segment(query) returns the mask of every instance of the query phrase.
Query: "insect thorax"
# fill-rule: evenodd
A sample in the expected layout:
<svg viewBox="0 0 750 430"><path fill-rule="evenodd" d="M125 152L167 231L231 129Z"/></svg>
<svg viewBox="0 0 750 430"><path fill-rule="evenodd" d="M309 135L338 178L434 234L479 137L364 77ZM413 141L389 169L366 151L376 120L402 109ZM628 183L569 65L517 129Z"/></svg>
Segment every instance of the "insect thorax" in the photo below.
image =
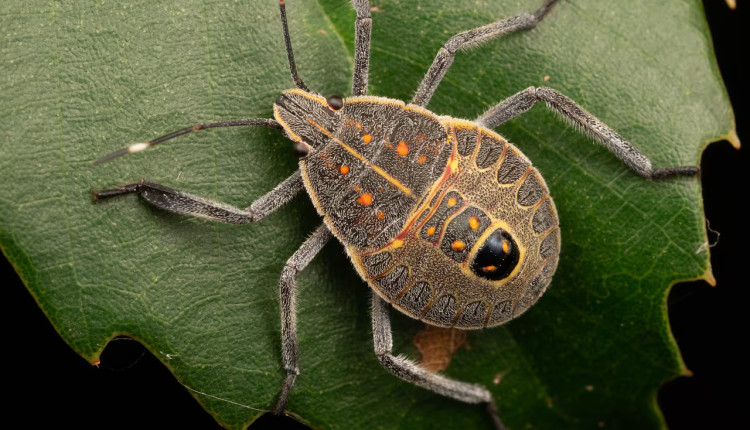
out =
<svg viewBox="0 0 750 430"><path fill-rule="evenodd" d="M473 123L435 115L419 107L406 106L400 101L374 97L348 98L340 110L314 114L290 120L276 112L291 139L307 139L314 150L300 164L304 182L314 204L335 236L344 244L358 272L380 295L406 314L434 325L476 328L501 324L521 314L539 298L548 285L557 265L560 242L557 215L544 180L523 154L497 134ZM323 107L325 98L310 95L310 102Z"/></svg>

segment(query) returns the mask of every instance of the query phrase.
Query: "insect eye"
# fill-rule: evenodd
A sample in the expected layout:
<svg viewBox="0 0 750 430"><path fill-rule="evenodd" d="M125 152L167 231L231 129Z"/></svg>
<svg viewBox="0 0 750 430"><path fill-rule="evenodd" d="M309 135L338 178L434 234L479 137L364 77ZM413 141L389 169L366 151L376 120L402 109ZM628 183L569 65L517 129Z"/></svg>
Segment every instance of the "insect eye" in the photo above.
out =
<svg viewBox="0 0 750 430"><path fill-rule="evenodd" d="M337 111L343 107L343 98L337 95L333 95L327 98L327 103L330 108L335 111Z"/></svg>
<svg viewBox="0 0 750 430"><path fill-rule="evenodd" d="M295 142L293 145L293 150L296 156L300 158L302 158L306 157L309 153L309 146L301 142Z"/></svg>
<svg viewBox="0 0 750 430"><path fill-rule="evenodd" d="M513 270L517 266L519 259L519 250L517 245L509 233L502 229L497 229L487 238L477 253L472 262L471 267L472 272L478 276L491 280L498 280L506 278Z"/></svg>

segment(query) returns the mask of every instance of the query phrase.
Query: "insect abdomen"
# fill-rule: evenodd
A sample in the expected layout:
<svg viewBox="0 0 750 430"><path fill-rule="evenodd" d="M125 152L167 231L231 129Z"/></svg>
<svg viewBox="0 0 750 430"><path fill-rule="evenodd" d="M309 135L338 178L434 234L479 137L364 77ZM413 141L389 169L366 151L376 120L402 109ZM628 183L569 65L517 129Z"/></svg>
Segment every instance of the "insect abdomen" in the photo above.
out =
<svg viewBox="0 0 750 430"><path fill-rule="evenodd" d="M478 328L502 324L519 315L535 302L547 287L556 267L559 253L559 231L556 212L544 181L523 154L496 134L471 123L445 120L453 156L444 173L411 214L405 228L379 251L360 254L352 247L347 248L361 274L379 294L408 315L434 325L463 328Z"/></svg>

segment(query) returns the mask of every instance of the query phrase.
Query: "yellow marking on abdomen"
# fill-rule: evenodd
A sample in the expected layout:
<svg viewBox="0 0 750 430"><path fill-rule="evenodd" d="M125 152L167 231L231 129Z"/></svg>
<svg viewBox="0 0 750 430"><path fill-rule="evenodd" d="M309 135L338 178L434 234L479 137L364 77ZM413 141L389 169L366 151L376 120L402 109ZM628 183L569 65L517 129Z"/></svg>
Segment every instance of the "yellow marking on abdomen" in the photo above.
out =
<svg viewBox="0 0 750 430"><path fill-rule="evenodd" d="M390 175L381 168L373 164L356 151L356 150L343 142L339 139L334 137L330 132L316 122L306 117L306 120L321 131L325 135L333 140L361 162L372 169L405 194L407 195L411 195L412 191L398 180Z"/></svg>

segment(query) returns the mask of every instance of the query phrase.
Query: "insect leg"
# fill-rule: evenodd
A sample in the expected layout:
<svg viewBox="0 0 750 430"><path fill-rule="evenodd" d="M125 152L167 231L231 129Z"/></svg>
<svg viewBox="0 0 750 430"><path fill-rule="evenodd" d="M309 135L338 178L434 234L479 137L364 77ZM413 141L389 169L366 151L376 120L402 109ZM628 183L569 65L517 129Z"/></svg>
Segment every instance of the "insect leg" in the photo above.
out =
<svg viewBox="0 0 750 430"><path fill-rule="evenodd" d="M357 96L366 95L368 86L369 68L370 46L370 38L372 22L370 12L369 2L366 0L352 0L353 7L356 11L357 17L355 23L355 54L353 78L352 91L352 96Z"/></svg>
<svg viewBox="0 0 750 430"><path fill-rule="evenodd" d="M258 199L249 207L244 210L220 203L211 201L158 184L143 181L138 183L127 184L113 189L94 191L94 201L125 194L138 194L144 200L151 205L173 213L197 216L221 222L236 224L243 224L258 221L274 211L287 202L304 188L300 172L297 171L271 191Z"/></svg>
<svg viewBox="0 0 750 430"><path fill-rule="evenodd" d="M392 355L392 346L393 348L390 320L388 313L388 303L373 292L372 297L372 326L375 352L380 362L386 370L405 381L429 390L441 395L471 404L486 403L488 410L498 430L505 429L498 416L494 400L490 392L483 386L450 379L425 369L417 364L403 357Z"/></svg>
<svg viewBox="0 0 750 430"><path fill-rule="evenodd" d="M543 101L559 114L581 128L584 132L600 142L631 169L641 176L652 179L666 178L681 175L696 175L700 172L698 166L682 166L662 168L654 168L651 162L647 157L608 126L586 111L569 98L554 89L542 87L538 88L530 87L503 101L480 116L476 121L480 125L492 129L515 117L524 113L537 103Z"/></svg>
<svg viewBox="0 0 750 430"><path fill-rule="evenodd" d="M295 292L296 288L296 277L312 260L332 237L331 231L322 223L317 229L301 246L287 262L282 272L280 282L282 348L281 349L282 361L286 374L275 410L276 414L281 414L285 410L289 394L299 372L299 349L297 336Z"/></svg>
<svg viewBox="0 0 750 430"><path fill-rule="evenodd" d="M557 0L547 0L544 5L532 14L526 13L457 34L443 45L423 79L415 95L410 103L419 106L426 106L453 61L457 51L472 47L489 40L518 31L534 28L546 15L552 6Z"/></svg>

